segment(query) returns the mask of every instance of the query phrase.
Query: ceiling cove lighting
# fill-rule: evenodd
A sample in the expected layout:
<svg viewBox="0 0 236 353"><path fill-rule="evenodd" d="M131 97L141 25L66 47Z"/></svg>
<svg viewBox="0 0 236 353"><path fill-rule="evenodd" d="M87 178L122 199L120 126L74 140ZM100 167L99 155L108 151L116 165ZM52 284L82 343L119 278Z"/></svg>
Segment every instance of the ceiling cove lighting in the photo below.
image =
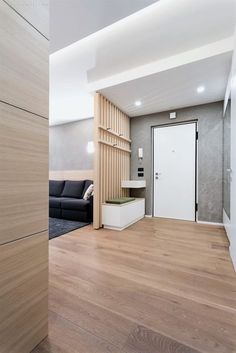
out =
<svg viewBox="0 0 236 353"><path fill-rule="evenodd" d="M135 101L135 106L139 107L139 106L143 105L142 104L140 100L136 100L138 101Z"/></svg>
<svg viewBox="0 0 236 353"><path fill-rule="evenodd" d="M199 86L197 89L198 94L199 93L203 93L205 91L205 87L203 86Z"/></svg>

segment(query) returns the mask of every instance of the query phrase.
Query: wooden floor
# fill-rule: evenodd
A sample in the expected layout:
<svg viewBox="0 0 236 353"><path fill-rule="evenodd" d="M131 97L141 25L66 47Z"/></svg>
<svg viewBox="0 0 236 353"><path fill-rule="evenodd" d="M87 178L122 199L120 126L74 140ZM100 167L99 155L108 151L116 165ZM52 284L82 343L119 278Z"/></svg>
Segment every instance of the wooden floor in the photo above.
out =
<svg viewBox="0 0 236 353"><path fill-rule="evenodd" d="M154 353L236 353L236 276L233 270L228 251L228 242L223 228L187 222L159 219L150 219L146 218L122 232L105 230L95 231L89 226L50 241L50 293L49 308L50 312L49 337L35 349L34 353Z"/></svg>

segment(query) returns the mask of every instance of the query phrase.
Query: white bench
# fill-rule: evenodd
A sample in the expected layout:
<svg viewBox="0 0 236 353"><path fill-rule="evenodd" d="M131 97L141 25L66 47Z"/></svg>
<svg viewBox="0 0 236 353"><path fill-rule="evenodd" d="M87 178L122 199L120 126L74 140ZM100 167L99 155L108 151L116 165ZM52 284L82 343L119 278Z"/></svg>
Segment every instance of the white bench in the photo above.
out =
<svg viewBox="0 0 236 353"><path fill-rule="evenodd" d="M105 228L121 231L144 217L145 213L145 198L137 198L133 201L122 204L112 204L106 203L102 204L102 223Z"/></svg>

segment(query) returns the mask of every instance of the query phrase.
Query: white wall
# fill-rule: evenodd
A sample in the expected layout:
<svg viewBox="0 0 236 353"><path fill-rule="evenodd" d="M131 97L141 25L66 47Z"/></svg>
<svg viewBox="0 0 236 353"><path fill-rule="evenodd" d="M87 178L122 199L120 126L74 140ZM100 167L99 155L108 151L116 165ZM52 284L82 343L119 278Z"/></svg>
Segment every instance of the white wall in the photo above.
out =
<svg viewBox="0 0 236 353"><path fill-rule="evenodd" d="M87 148L89 141L93 141L94 137L93 126L93 118L88 119L80 120L75 122L59 125L51 126L49 130L49 171L82 170L93 170L93 159L94 155L88 153Z"/></svg>
<svg viewBox="0 0 236 353"><path fill-rule="evenodd" d="M231 215L229 224L228 221L224 216L225 221L225 225L227 233L230 243L230 254L236 271L236 33L235 31L234 51L232 63L232 66L225 98L225 107L227 106L227 102L231 91L231 167L232 171L231 194L231 206L230 211Z"/></svg>

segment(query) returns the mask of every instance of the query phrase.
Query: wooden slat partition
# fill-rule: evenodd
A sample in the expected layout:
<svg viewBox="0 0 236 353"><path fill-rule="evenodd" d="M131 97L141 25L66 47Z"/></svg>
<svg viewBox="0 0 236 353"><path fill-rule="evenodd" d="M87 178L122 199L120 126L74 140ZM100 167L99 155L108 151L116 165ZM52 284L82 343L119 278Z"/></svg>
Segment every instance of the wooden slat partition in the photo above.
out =
<svg viewBox="0 0 236 353"><path fill-rule="evenodd" d="M128 116L119 109L111 102L99 93L96 93L95 98L95 116L94 120L95 130L95 134L94 138L95 144L95 169L94 182L95 186L94 205L94 228L97 229L102 226L101 213L101 206L107 199L125 196L129 196L129 189L121 189L121 181L130 178L130 142L130 121Z"/></svg>

